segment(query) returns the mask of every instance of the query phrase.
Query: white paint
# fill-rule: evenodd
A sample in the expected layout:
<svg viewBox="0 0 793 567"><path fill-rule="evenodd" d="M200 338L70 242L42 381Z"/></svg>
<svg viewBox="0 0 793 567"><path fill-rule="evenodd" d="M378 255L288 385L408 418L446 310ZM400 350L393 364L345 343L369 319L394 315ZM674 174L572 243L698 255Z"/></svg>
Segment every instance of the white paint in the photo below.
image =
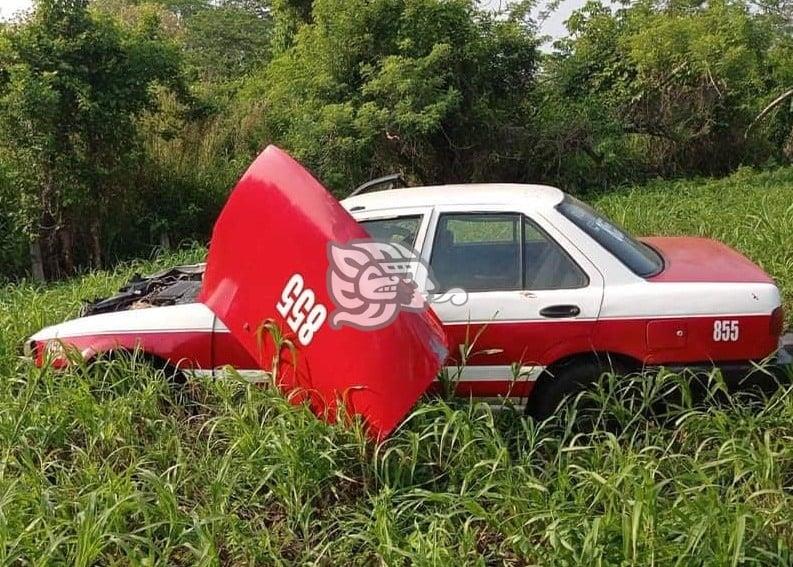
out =
<svg viewBox="0 0 793 567"><path fill-rule="evenodd" d="M462 367L450 366L444 367L450 379L462 382L510 381L536 381L545 368L544 366L520 366L516 375L512 365L482 365L480 366L466 366Z"/></svg>
<svg viewBox="0 0 793 567"><path fill-rule="evenodd" d="M190 369L185 371L195 376L202 378L234 378L238 377L248 382L256 384L269 382L272 374L260 369L236 369L229 367L221 367L213 370L199 369Z"/></svg>
<svg viewBox="0 0 793 567"><path fill-rule="evenodd" d="M93 335L124 334L135 333L142 334L168 332L211 332L214 315L207 306L201 303L139 309L96 315L74 319L57 325L46 327L30 338L38 341L61 338L78 337Z"/></svg>
<svg viewBox="0 0 793 567"><path fill-rule="evenodd" d="M540 209L545 210L558 204L564 198L564 193L556 188L543 185L511 184L464 184L436 186L414 187L373 192L352 197L341 201L342 206L349 211L362 206L365 211L387 210L400 215L400 209L443 205L448 206L452 205L465 207L467 211L477 211L482 207L502 205L510 203L523 209L534 211Z"/></svg>
<svg viewBox="0 0 793 567"><path fill-rule="evenodd" d="M544 366L523 366L519 368L516 376L511 365L485 365L483 366L467 366L463 367L449 366L444 368L450 379L456 382L518 381L536 381L545 368ZM214 370L200 369L192 369L188 371L196 376L203 377L233 377L237 375L250 382L257 383L267 382L270 378L270 373L260 369L233 369L227 370L228 367L221 367Z"/></svg>
<svg viewBox="0 0 793 567"><path fill-rule="evenodd" d="M537 223L563 248L589 276L590 284L584 288L569 290L535 290L472 292L466 305L456 306L451 303L436 304L434 308L444 324L452 324L554 321L717 316L720 320L742 315L768 315L781 304L780 292L775 285L768 283L655 282L640 278L554 208L565 196L560 190L547 186L497 184L414 188L377 192L342 201L345 208L366 207L352 213L357 219L420 213L423 217L416 246L428 264L438 217L442 212L463 211L503 212L520 213ZM44 329L31 338L38 340L94 335L166 332L212 332L215 321L215 332L229 332L204 304L193 304L125 311L80 318ZM575 304L582 311L577 317L557 320L539 317L539 309L553 304ZM510 379L509 367L500 367L488 375L504 377L490 379ZM424 282L416 281L421 290Z"/></svg>
<svg viewBox="0 0 793 567"><path fill-rule="evenodd" d="M407 188L370 193L341 201L357 220L421 213L423 218L416 246L428 265L439 215L444 212L499 212L524 214L554 238L588 275L591 284L585 288L569 290L537 290L472 292L466 305L436 304L434 308L444 324L458 324L541 320L552 321L537 315L541 308L556 304L575 304L582 309L576 320L649 318L701 316L767 315L782 303L778 287L769 283L679 282L652 282L638 276L555 208L565 194L556 188L539 185L495 184L473 184ZM421 290L424 282L416 281ZM360 206L363 210L351 211Z"/></svg>

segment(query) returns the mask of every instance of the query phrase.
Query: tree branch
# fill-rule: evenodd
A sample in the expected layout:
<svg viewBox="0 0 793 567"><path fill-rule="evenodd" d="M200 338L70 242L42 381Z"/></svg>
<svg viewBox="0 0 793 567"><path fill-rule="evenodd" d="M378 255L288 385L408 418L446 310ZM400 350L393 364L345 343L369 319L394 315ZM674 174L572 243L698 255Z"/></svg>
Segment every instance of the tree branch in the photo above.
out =
<svg viewBox="0 0 793 567"><path fill-rule="evenodd" d="M793 87L775 99L764 108L747 128L744 134L744 139L747 139L750 132L757 124L775 108L787 99L793 96Z"/></svg>

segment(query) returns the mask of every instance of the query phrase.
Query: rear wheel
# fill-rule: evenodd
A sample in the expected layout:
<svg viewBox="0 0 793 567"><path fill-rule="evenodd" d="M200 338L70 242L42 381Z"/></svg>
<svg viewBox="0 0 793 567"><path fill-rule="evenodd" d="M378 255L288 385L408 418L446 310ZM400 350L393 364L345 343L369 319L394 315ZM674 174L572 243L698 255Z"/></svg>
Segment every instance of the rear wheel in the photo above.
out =
<svg viewBox="0 0 793 567"><path fill-rule="evenodd" d="M588 357L575 357L551 366L539 379L534 389L530 394L526 407L526 414L537 420L543 420L553 415L565 399L569 399L581 392L593 387L604 373L624 374L628 369L628 365L607 357L586 356Z"/></svg>

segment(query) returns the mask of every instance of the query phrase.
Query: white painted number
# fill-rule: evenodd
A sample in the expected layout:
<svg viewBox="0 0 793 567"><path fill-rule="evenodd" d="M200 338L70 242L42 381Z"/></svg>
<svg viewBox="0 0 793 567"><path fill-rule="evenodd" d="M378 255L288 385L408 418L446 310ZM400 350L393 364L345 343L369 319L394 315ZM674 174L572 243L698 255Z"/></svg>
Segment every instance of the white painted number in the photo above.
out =
<svg viewBox="0 0 793 567"><path fill-rule="evenodd" d="M315 304L315 295L313 290L305 288L303 277L297 272L289 279L282 292L280 301L276 305L277 310L286 321L288 325L297 335L298 341L306 347L312 340L314 335L319 329L327 317L327 309L321 304Z"/></svg>
<svg viewBox="0 0 793 567"><path fill-rule="evenodd" d="M734 342L738 340L739 336L739 320L714 320L713 335L713 340L716 342Z"/></svg>

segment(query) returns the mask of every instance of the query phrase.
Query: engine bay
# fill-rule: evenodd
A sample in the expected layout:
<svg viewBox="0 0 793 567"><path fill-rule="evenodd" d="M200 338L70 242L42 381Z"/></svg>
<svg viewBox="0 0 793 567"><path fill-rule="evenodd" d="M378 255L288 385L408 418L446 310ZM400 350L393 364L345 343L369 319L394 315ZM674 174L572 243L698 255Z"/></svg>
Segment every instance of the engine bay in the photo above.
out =
<svg viewBox="0 0 793 567"><path fill-rule="evenodd" d="M195 302L198 295L205 270L205 263L178 266L147 276L136 274L113 296L86 301L80 310L80 316L87 316L105 313L172 305L186 304Z"/></svg>

